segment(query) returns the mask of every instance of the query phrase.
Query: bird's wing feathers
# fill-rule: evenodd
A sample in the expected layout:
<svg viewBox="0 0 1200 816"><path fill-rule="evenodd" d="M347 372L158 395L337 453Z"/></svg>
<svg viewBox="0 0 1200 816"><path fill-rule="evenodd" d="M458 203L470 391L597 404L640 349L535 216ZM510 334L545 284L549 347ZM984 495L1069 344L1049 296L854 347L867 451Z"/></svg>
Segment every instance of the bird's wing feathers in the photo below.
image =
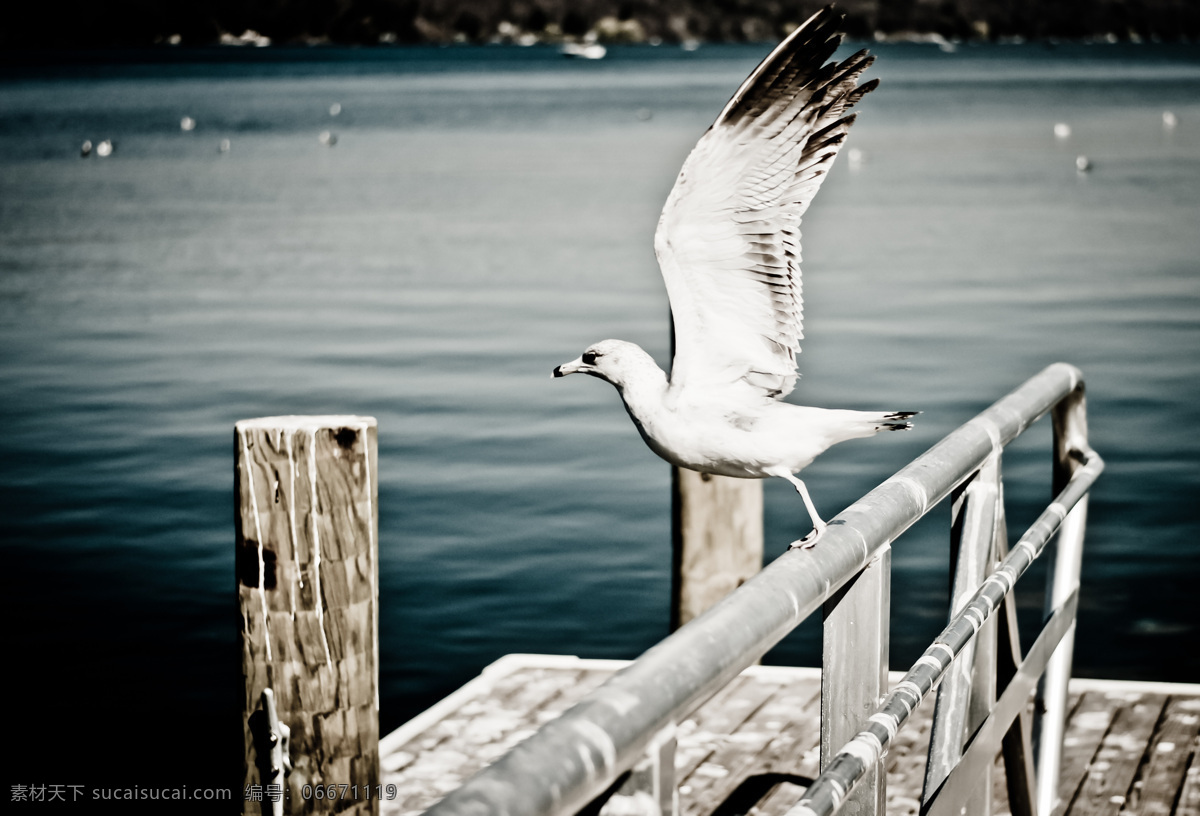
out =
<svg viewBox="0 0 1200 816"><path fill-rule="evenodd" d="M841 17L827 8L814 16L779 45L746 80L687 158L660 218L655 245L673 311L676 350L671 379L673 389L688 384L748 386L761 395L778 398L790 392L796 381L796 358L802 333L800 220L828 171L854 119L843 113L878 83L874 81L857 86L857 80L873 59L863 51L838 64L826 63L841 42L836 30Z"/></svg>

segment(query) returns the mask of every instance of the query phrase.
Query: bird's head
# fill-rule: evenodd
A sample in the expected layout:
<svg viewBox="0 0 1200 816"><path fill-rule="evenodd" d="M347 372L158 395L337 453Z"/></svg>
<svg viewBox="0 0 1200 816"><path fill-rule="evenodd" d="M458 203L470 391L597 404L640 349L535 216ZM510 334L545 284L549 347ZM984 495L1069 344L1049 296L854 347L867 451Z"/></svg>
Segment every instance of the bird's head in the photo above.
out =
<svg viewBox="0 0 1200 816"><path fill-rule="evenodd" d="M554 368L552 376L556 378L575 373L584 373L604 380L619 388L624 388L631 378L637 378L642 370L652 370L662 377L661 371L650 356L637 345L623 341L609 339L590 345L579 358Z"/></svg>

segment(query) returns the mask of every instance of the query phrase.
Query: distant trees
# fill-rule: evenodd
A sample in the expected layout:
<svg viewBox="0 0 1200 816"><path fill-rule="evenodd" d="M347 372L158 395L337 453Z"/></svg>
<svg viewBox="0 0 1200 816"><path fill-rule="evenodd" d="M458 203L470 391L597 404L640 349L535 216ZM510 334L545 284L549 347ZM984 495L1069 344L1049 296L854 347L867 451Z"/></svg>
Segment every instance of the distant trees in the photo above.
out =
<svg viewBox="0 0 1200 816"><path fill-rule="evenodd" d="M588 38L606 41L768 41L777 39L824 4L821 0L462 0L40 0L24 7L0 31L0 48L43 47L138 46L158 43L209 44L236 38L250 29L278 44L326 42L353 45L512 41L543 42ZM1128 40L1200 41L1200 4L1194 0L841 0L838 5L847 16L844 28L853 39L935 33L948 39L1051 38L1075 39L1104 37Z"/></svg>

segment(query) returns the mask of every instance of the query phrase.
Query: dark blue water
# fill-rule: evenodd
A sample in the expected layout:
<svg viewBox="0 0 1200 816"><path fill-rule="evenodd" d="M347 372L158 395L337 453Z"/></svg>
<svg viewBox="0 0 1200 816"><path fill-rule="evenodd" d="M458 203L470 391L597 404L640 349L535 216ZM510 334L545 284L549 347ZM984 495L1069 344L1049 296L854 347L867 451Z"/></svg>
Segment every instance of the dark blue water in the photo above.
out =
<svg viewBox="0 0 1200 816"><path fill-rule="evenodd" d="M668 633L669 469L642 446L611 388L594 380L550 381L549 370L605 336L637 341L667 364L667 306L651 248L657 214L686 152L767 47L615 48L602 63L568 63L549 50L510 48L86 55L66 66L8 56L0 70L0 478L12 736L23 746L10 783L236 785L241 754L232 500L232 426L238 419L288 413L361 413L379 418L383 729L391 729L510 651L632 658ZM878 46L881 89L866 99L850 141L861 161L841 159L804 222L806 339L795 400L818 406L923 410L916 432L842 445L805 472L817 506L829 517L1041 367L1060 358L1081 366L1087 379L1093 443L1109 463L1092 501L1076 656L1078 675L1200 681L1194 587L1200 578L1196 409L1200 399L1200 49L1189 46L969 47L947 55L930 46ZM905 667L946 620L947 508L895 543L893 666ZM1049 491L1049 431L1039 423L1004 459L1011 532L1031 522ZM807 530L803 509L789 485L767 484L767 558ZM820 635L808 624L769 656L769 662L817 663ZM83 139L114 141L112 157L80 159ZM1035 574L1020 596L1031 623L1042 605ZM1078 154L1094 163L1090 174L1075 171Z"/></svg>

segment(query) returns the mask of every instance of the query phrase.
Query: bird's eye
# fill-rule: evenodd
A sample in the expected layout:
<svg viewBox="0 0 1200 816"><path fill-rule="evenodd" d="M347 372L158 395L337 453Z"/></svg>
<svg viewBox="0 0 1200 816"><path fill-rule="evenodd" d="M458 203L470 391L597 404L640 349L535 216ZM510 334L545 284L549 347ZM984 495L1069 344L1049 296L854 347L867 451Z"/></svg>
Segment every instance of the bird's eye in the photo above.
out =
<svg viewBox="0 0 1200 816"><path fill-rule="evenodd" d="M596 352L589 351L582 354L582 360L585 364L590 365L594 365L596 362L598 356Z"/></svg>

